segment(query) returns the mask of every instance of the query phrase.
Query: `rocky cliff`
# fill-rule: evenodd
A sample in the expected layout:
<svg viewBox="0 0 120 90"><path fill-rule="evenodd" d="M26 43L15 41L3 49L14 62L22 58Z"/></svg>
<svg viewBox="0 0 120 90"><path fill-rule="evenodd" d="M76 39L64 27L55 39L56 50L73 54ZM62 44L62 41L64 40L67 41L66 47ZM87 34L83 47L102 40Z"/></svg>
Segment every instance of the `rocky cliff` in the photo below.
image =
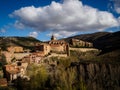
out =
<svg viewBox="0 0 120 90"><path fill-rule="evenodd" d="M120 64L118 63L114 63L114 64L110 62L105 63L104 61L104 63L92 62L78 62L80 63L71 64L71 67L75 69L76 69L77 73L78 80L79 80L83 83L84 87L86 87L87 90L120 90Z"/></svg>

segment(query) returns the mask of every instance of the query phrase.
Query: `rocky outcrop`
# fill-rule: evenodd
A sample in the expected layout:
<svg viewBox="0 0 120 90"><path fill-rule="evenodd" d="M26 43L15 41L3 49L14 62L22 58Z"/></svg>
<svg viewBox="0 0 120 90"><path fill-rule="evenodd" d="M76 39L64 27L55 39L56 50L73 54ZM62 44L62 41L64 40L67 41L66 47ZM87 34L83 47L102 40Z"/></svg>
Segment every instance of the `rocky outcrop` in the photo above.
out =
<svg viewBox="0 0 120 90"><path fill-rule="evenodd" d="M109 62L105 63L91 62L79 62L79 65L78 63L72 64L71 63L72 68L78 69L77 70L77 74L78 80L81 80L84 85L85 86L87 90L120 90L120 63L107 63Z"/></svg>

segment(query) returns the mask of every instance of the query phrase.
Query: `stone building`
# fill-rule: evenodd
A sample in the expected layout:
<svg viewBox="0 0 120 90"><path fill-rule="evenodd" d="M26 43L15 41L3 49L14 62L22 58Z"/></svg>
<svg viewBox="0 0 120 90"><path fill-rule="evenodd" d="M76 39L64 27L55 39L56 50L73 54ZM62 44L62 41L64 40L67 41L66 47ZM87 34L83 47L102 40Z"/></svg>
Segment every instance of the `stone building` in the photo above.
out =
<svg viewBox="0 0 120 90"><path fill-rule="evenodd" d="M42 44L36 44L35 49L36 52L40 52L38 53L42 55L41 56L47 55L50 51L50 47L49 44L45 43L40 43Z"/></svg>
<svg viewBox="0 0 120 90"><path fill-rule="evenodd" d="M77 39L71 39L71 44L76 47L93 47L93 43L81 40Z"/></svg>
<svg viewBox="0 0 120 90"><path fill-rule="evenodd" d="M61 40L53 40L49 41L49 43L51 51L62 52L66 52L66 47L67 43L65 41Z"/></svg>
<svg viewBox="0 0 120 90"><path fill-rule="evenodd" d="M51 40L45 43L39 44L36 45L35 51L41 53L42 54L43 53L45 55L49 54L50 52L61 53L62 54L63 53L67 53L65 54L69 55L69 44L63 40L57 40L52 34Z"/></svg>
<svg viewBox="0 0 120 90"><path fill-rule="evenodd" d="M38 52L39 53L31 53L33 54L29 55L30 63L35 63L39 64L42 63L42 59L44 54L42 54Z"/></svg>
<svg viewBox="0 0 120 90"><path fill-rule="evenodd" d="M57 40L55 36L53 34L51 37L51 40Z"/></svg>
<svg viewBox="0 0 120 90"><path fill-rule="evenodd" d="M0 87L5 87L9 84L7 84L7 79L5 78L0 78Z"/></svg>
<svg viewBox="0 0 120 90"><path fill-rule="evenodd" d="M11 52L6 51L2 52L2 57L3 55L2 59L6 61L7 63L11 63L11 61L14 57L14 53L12 52Z"/></svg>
<svg viewBox="0 0 120 90"><path fill-rule="evenodd" d="M29 55L22 58L22 62L27 62L28 64L32 63L41 64L42 62L42 58L43 60L44 53L37 52L33 52L35 53L32 53Z"/></svg>
<svg viewBox="0 0 120 90"><path fill-rule="evenodd" d="M17 53L24 52L23 47L17 46L11 46L6 49L10 52L14 52Z"/></svg>
<svg viewBox="0 0 120 90"><path fill-rule="evenodd" d="M19 77L23 77L25 73L24 67L15 65L5 65L3 68L4 73L4 77L8 78L7 79L7 81L11 81L17 79Z"/></svg>
<svg viewBox="0 0 120 90"><path fill-rule="evenodd" d="M51 38L51 39L48 43L50 46L50 51L61 53L65 53L68 54L69 50L69 44L63 40L57 40L54 36L53 34Z"/></svg>

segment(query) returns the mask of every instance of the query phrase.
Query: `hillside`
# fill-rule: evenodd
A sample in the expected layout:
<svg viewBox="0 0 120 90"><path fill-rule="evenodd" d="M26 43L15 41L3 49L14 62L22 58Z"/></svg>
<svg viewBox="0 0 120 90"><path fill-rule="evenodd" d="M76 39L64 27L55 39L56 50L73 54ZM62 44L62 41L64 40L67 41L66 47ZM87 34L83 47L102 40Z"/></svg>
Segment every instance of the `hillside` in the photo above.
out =
<svg viewBox="0 0 120 90"><path fill-rule="evenodd" d="M81 40L85 41L92 42L95 48L101 49L103 52L101 53L110 52L114 50L119 49L120 49L120 31L112 33L106 32L100 32L89 34L75 35L77 36L70 37L63 39L67 42L70 43L72 38L80 39ZM34 45L36 43L42 42L32 37L0 37L0 46L2 49L3 50L7 49L5 48L11 45L16 45L24 47L26 49L31 49Z"/></svg>
<svg viewBox="0 0 120 90"><path fill-rule="evenodd" d="M32 37L0 37L0 46L2 50L6 50L6 46L7 47L12 45L13 47L15 45L23 47L25 49L32 49L32 47L36 44L34 43L38 43L42 42Z"/></svg>
<svg viewBox="0 0 120 90"><path fill-rule="evenodd" d="M71 37L63 39L66 41L70 43L70 40L73 38L80 39L80 40L92 42L95 48L101 49L103 52L107 52L112 51L118 49L120 49L120 31L112 33L106 32L100 32L89 34L84 34Z"/></svg>
<svg viewBox="0 0 120 90"><path fill-rule="evenodd" d="M97 33L84 34L74 36L70 37L64 39L65 41L70 42L70 41L72 38L79 39L85 41L93 42L94 40L105 35L109 34L111 33L105 32L95 32Z"/></svg>

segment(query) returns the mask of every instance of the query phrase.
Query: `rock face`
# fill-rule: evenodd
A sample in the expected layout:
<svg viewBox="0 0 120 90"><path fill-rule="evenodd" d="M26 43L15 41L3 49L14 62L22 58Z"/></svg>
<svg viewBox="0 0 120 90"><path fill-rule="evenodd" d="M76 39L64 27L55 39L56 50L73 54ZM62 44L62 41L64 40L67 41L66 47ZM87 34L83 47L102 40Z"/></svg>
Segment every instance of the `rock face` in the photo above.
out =
<svg viewBox="0 0 120 90"><path fill-rule="evenodd" d="M114 64L116 63L112 64L114 63L103 63L93 62L95 63L91 62L80 62L79 64L73 65L72 64L73 68L77 69L77 74L78 80L81 80L84 84L87 90L120 90L120 63Z"/></svg>

